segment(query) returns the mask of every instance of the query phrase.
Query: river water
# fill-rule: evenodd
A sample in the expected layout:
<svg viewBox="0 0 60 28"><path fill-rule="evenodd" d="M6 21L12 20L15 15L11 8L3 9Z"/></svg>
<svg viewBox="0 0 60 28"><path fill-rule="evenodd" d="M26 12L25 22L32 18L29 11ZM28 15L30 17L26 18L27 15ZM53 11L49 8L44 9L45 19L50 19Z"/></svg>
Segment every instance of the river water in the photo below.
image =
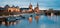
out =
<svg viewBox="0 0 60 28"><path fill-rule="evenodd" d="M1 22L0 23L0 28L60 28L60 16L51 16L39 15L40 16L37 15L35 16L30 16L29 18L27 15L25 19L21 19L16 21L6 22L5 21Z"/></svg>

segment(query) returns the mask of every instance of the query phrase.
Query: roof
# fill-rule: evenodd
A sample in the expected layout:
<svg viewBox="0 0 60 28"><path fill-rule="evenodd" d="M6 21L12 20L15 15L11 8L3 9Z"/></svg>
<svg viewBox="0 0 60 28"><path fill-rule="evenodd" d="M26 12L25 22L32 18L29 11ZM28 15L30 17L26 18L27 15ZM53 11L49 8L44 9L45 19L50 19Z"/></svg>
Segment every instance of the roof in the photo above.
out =
<svg viewBox="0 0 60 28"><path fill-rule="evenodd" d="M0 7L0 10L4 10L4 8Z"/></svg>
<svg viewBox="0 0 60 28"><path fill-rule="evenodd" d="M20 8L20 10L29 10L29 8Z"/></svg>

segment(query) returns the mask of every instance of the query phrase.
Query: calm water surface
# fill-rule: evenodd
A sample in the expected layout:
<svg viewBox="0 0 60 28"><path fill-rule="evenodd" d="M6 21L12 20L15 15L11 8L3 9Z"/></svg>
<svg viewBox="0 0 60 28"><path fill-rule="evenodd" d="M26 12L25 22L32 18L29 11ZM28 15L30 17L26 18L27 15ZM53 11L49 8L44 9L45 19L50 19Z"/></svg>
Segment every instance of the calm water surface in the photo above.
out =
<svg viewBox="0 0 60 28"><path fill-rule="evenodd" d="M47 16L42 15L38 16L32 16L30 17L26 16L26 19L16 20L18 21L14 21L7 23L9 22L3 22L5 21L1 22L0 23L0 28L60 28L60 16Z"/></svg>

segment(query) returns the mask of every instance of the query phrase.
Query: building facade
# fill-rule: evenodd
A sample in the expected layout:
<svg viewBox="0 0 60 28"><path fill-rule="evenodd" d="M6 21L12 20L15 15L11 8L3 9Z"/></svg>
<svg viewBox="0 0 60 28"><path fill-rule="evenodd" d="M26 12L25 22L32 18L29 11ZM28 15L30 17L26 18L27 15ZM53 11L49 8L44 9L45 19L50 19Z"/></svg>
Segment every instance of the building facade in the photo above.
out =
<svg viewBox="0 0 60 28"><path fill-rule="evenodd" d="M8 7L8 12L20 12L20 9L18 8L10 7L9 9Z"/></svg>
<svg viewBox="0 0 60 28"><path fill-rule="evenodd" d="M34 12L39 13L40 12L38 2L37 5L34 9Z"/></svg>
<svg viewBox="0 0 60 28"><path fill-rule="evenodd" d="M15 8L14 4L11 8L10 6L7 11L10 12L20 12L20 9L17 5Z"/></svg>

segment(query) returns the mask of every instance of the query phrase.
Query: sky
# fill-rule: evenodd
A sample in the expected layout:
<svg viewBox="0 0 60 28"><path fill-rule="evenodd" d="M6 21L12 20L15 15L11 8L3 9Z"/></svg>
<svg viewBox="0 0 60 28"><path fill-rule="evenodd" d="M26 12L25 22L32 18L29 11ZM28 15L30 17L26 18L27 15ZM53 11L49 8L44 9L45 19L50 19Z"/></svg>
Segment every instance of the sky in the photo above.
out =
<svg viewBox="0 0 60 28"><path fill-rule="evenodd" d="M33 6L33 8L36 7L37 3L39 4L39 8L42 9L52 8L58 10L60 10L60 0L0 0L0 6L2 6L2 7L8 4L9 6L16 5L14 6L25 7L29 7L30 2Z"/></svg>

